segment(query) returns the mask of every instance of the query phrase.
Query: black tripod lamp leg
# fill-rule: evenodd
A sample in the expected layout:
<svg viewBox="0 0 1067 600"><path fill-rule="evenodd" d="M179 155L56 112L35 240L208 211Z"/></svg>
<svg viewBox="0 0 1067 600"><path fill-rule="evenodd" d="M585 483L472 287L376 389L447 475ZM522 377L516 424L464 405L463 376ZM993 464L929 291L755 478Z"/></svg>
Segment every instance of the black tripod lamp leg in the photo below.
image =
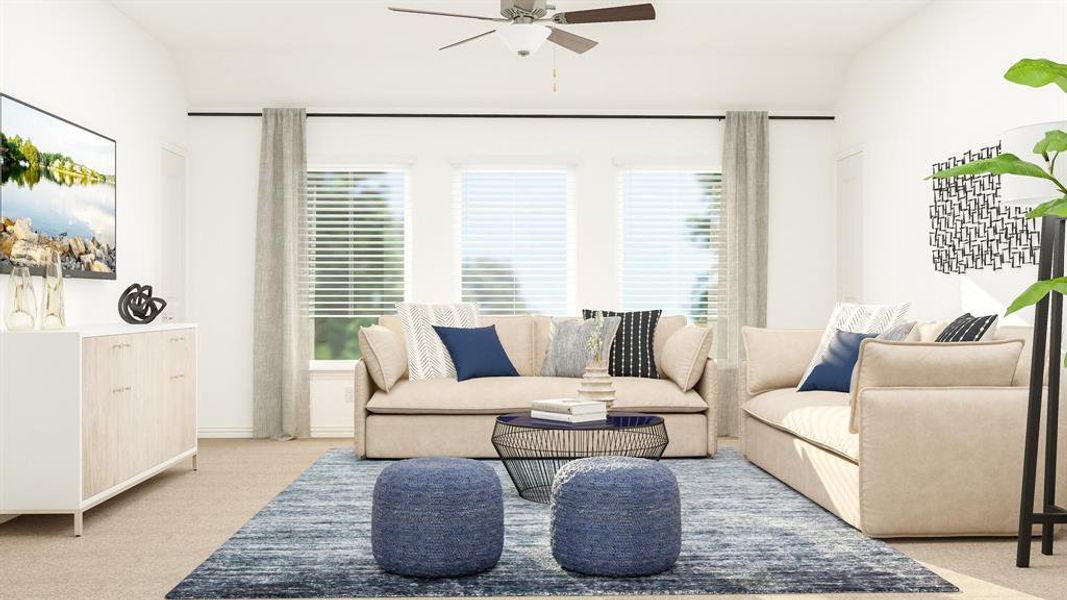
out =
<svg viewBox="0 0 1067 600"><path fill-rule="evenodd" d="M1028 567L1030 562L1032 528L1034 520L1034 506L1042 398L1044 384L1043 369L1048 331L1049 298L1045 297L1037 304L1034 319L1030 381L1025 438L1017 554L1017 567ZM1055 217L1043 217L1042 225L1038 271L1038 279L1045 280L1051 275L1057 225Z"/></svg>

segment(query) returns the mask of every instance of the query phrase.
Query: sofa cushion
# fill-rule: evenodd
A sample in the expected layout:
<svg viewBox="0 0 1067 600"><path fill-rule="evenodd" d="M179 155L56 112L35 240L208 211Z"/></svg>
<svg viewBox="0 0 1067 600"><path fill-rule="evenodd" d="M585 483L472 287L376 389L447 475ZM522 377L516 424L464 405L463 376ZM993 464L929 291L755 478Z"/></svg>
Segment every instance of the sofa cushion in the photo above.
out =
<svg viewBox="0 0 1067 600"><path fill-rule="evenodd" d="M1033 328L1024 326L1000 326L994 334L993 338L997 340L1008 339L1018 339L1023 340L1024 344L1021 352L1012 383L1013 386L1028 386L1032 359L1032 350L1030 346L1033 334ZM1043 370L1043 377L1047 378L1048 368L1045 362Z"/></svg>
<svg viewBox="0 0 1067 600"><path fill-rule="evenodd" d="M693 388L700 379L709 356L713 340L713 329L695 326L685 326L675 332L658 352L661 373L678 385L681 390L687 391Z"/></svg>
<svg viewBox="0 0 1067 600"><path fill-rule="evenodd" d="M361 327L358 333L358 341L361 352L369 373L378 388L387 391L406 373L407 365L407 357L403 339L389 329L379 325L375 325L368 327Z"/></svg>
<svg viewBox="0 0 1067 600"><path fill-rule="evenodd" d="M945 343L931 342L890 342L873 339L864 341L855 369L851 389L851 431L859 432L861 407L859 398L864 389L884 387L1006 387L1012 385L1024 341L1019 339L990 341Z"/></svg>
<svg viewBox="0 0 1067 600"><path fill-rule="evenodd" d="M678 331L687 325L687 317L684 315L662 315L657 323L655 331L653 335L653 354L659 374L661 378L668 378L663 369L663 356L664 348L668 340Z"/></svg>
<svg viewBox="0 0 1067 600"><path fill-rule="evenodd" d="M757 395L743 404L741 409L748 415L770 426L786 432L854 462L859 461L859 435L849 431L850 402L848 393L823 391L798 392L794 389L779 389Z"/></svg>
<svg viewBox="0 0 1067 600"><path fill-rule="evenodd" d="M760 328L745 326L742 330L744 354L747 365L746 380L746 390L749 395L756 395L766 391L798 385L820 341L823 332L819 330L781 330Z"/></svg>
<svg viewBox="0 0 1067 600"><path fill-rule="evenodd" d="M580 378L565 378L532 376L513 378L503 377L474 379L462 382L444 379L398 381L390 392L377 391L367 403L367 410L372 413L385 414L505 414L529 409L532 400L575 396L580 382ZM662 413L694 413L706 411L707 405L696 391L683 392L671 381L642 378L612 378L617 396L613 407L620 410L632 410Z"/></svg>

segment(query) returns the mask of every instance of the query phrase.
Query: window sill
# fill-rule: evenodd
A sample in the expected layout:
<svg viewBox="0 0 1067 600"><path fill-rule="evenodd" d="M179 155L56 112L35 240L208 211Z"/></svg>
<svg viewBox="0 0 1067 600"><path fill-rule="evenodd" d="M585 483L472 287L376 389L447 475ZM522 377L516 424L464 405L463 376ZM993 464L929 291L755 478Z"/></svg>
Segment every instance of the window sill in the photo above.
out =
<svg viewBox="0 0 1067 600"><path fill-rule="evenodd" d="M355 367L356 360L313 360L309 362L309 370L312 372L329 372L352 371Z"/></svg>

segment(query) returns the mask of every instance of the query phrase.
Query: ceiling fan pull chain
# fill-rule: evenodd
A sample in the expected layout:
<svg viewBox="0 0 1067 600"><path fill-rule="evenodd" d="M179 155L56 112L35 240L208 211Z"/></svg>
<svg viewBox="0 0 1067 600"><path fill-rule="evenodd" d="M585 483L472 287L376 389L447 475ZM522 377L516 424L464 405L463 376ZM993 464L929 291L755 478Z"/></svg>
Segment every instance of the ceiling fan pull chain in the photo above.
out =
<svg viewBox="0 0 1067 600"><path fill-rule="evenodd" d="M557 93L557 66L556 59L557 55L555 46L553 46L553 57L552 80L552 87L553 93Z"/></svg>

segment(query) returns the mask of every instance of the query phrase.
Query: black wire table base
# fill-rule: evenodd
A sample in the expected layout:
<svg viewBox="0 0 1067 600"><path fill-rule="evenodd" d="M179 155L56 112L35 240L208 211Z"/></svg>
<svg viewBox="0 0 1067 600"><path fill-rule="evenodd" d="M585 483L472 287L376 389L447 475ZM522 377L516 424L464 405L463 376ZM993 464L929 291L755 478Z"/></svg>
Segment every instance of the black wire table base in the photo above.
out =
<svg viewBox="0 0 1067 600"><path fill-rule="evenodd" d="M668 444L668 435L662 418L654 415L612 412L606 421L572 424L531 418L529 413L515 413L498 417L492 434L492 442L519 494L524 499L545 504L549 503L552 483L556 473L565 464L576 459L597 456L624 456L659 460Z"/></svg>

